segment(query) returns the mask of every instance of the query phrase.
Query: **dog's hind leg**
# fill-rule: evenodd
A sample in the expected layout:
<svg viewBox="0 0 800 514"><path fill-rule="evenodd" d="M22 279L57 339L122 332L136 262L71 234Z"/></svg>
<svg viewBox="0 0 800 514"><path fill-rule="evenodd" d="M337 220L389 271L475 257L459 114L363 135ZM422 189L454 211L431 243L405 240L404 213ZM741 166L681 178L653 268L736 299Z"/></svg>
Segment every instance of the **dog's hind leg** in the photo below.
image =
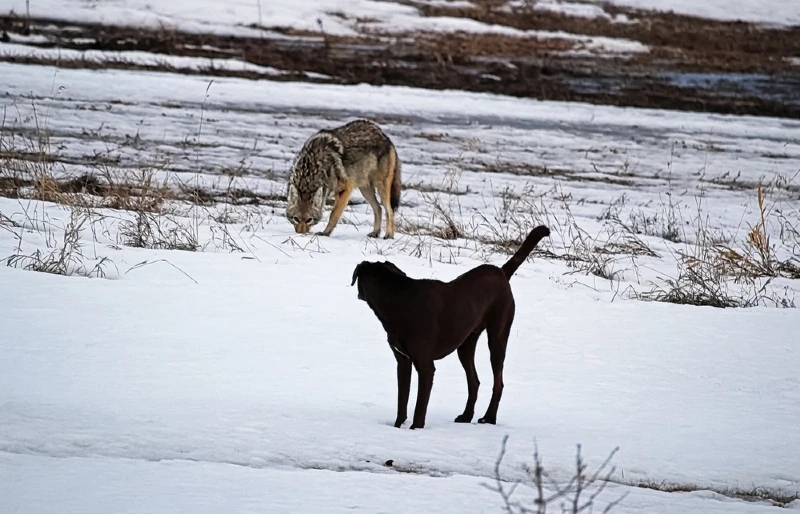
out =
<svg viewBox="0 0 800 514"><path fill-rule="evenodd" d="M514 310L512 304L510 312L506 312L502 323L491 324L487 327L487 331L491 363L493 374L493 387L491 400L484 416L477 421L481 424L487 423L492 424L496 424L496 418L504 386L503 379L503 370L507 344L513 320Z"/></svg>
<svg viewBox="0 0 800 514"><path fill-rule="evenodd" d="M414 363L418 376L417 400L416 402L412 426L409 428L414 429L424 428L427 408L432 388L435 370L435 366L433 360L428 361L418 361Z"/></svg>
<svg viewBox="0 0 800 514"><path fill-rule="evenodd" d="M474 415L474 409L480 384L475 366L474 359L477 342L482 330L477 330L471 334L467 338L457 351L459 359L465 371L466 375L468 391L468 397L464 412L455 419L455 423L470 423Z"/></svg>
<svg viewBox="0 0 800 514"><path fill-rule="evenodd" d="M407 407L409 396L412 371L412 363L410 359L403 355L393 347L393 352L397 361L397 376L398 392L397 417L394 426L399 428L404 423L407 418Z"/></svg>

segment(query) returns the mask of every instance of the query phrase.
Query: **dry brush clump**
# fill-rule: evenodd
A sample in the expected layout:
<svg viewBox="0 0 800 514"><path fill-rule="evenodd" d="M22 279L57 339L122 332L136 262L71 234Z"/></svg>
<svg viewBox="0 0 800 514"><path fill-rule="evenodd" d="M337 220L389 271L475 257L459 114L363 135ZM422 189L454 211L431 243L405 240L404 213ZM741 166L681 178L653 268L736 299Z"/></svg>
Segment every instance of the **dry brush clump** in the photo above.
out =
<svg viewBox="0 0 800 514"><path fill-rule="evenodd" d="M16 198L25 196L46 201L56 201L57 190L53 173L53 168L56 162L56 156L51 146L49 133L46 127L41 125L36 105L33 101L31 118L35 127L30 130L14 130L6 125L7 108L3 108L2 121L0 125L0 195Z"/></svg>
<svg viewBox="0 0 800 514"><path fill-rule="evenodd" d="M59 242L53 235L52 229L47 221L39 222L28 217L25 223L15 223L5 216L0 217L0 221L11 221L12 227L19 228L20 232L16 234L19 242L16 253L2 260L7 266L19 268L26 270L68 276L81 276L93 278L105 278L107 267L114 264L107 258L103 257L95 260L94 264L89 264L90 260L83 253L82 233L92 224L92 217L89 211L81 209L71 209L69 222L63 227L63 236ZM23 253L22 248L23 237L22 232L32 226L38 226L44 233L47 250L37 249L30 253Z"/></svg>
<svg viewBox="0 0 800 514"><path fill-rule="evenodd" d="M735 249L728 245L716 244L712 246L715 264L724 275L733 277L737 280L749 281L765 277L783 277L791 279L800 279L800 256L797 252L798 231L790 220L781 214L775 216L775 202L768 204L767 195L761 183L756 188L758 212L757 220L749 225L746 238L740 248ZM776 217L780 228L779 242L775 243L770 236L772 217ZM784 246L784 252L790 256L781 259L777 245Z"/></svg>
<svg viewBox="0 0 800 514"><path fill-rule="evenodd" d="M799 261L796 253L792 252L788 258L780 260L778 250L770 238L772 206L768 206L763 188L759 185L756 192L759 213L757 221L749 225L746 239L735 249L711 227L708 216L703 214L701 206L702 199L698 199L698 213L694 223L695 230L694 243L676 251L677 273L675 277L662 278L662 284L654 284L650 290L634 294L637 299L689 305L720 307L752 307L762 305L772 305L782 307L795 307L793 291L787 287L781 294L770 286L776 278L799 279L800 275ZM793 226L784 219L781 233L790 236ZM784 247L797 248L781 240Z"/></svg>

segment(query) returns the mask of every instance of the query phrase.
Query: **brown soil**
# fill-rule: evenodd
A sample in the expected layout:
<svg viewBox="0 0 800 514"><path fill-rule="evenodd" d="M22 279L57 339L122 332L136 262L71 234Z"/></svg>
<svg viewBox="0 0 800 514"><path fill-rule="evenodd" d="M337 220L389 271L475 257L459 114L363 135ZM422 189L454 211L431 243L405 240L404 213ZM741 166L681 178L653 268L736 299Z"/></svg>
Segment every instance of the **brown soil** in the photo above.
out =
<svg viewBox="0 0 800 514"><path fill-rule="evenodd" d="M783 29L766 27L751 23L718 21L666 12L648 11L603 4L604 9L610 16L625 15L636 23L616 23L609 19L572 17L553 12L532 10L527 8L501 9L503 2L487 0L472 1L479 7L472 9L426 6L419 9L426 16L454 16L526 30L564 31L569 33L629 39L643 43L651 48L651 53L636 57L637 63L648 64L663 60L669 61L672 69L700 72L752 72L766 73L790 71L792 67L785 58L800 56L800 26Z"/></svg>
<svg viewBox="0 0 800 514"><path fill-rule="evenodd" d="M0 17L0 34L29 33L45 35L49 42L40 45L79 49L136 50L167 54L219 58L237 58L291 72L271 80L308 80L347 84L403 85L435 89L459 89L551 100L574 101L614 105L800 118L800 66L792 65L788 58L800 56L800 27L776 29L738 22L720 22L667 13L643 11L604 6L610 15L624 14L636 23L614 23L603 18L589 19L527 9L501 10L498 0L478 0L474 9L420 6L421 15L465 17L520 29L546 30L636 40L650 47L650 53L621 56L571 54L566 51L580 47L580 42L563 38L543 38L494 35L419 33L390 35L369 33L369 20L364 20L364 33L358 37L336 37L276 27L265 28L264 37L237 37L62 22L58 20L35 19L28 25L18 18ZM258 79L267 77L258 73L206 69L200 71L138 65L122 61L94 63L81 60L58 64L75 67L119 67L234 76ZM741 78L722 75L723 80L675 82L687 73L758 74L746 76L751 85L740 83ZM49 64L46 60L0 56L0 60ZM329 77L309 79L301 72L316 72ZM274 38L275 31L296 38Z"/></svg>

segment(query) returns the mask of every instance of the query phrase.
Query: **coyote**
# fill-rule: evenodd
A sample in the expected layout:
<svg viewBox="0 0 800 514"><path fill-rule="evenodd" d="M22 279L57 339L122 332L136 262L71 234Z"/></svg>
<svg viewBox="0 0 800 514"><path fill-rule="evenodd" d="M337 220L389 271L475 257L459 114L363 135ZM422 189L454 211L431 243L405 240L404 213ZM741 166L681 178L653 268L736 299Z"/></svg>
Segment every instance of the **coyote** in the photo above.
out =
<svg viewBox="0 0 800 514"><path fill-rule="evenodd" d="M382 212L375 193L377 189L386 212L386 240L394 236L394 210L399 206L400 192L400 165L394 145L378 126L366 120L356 120L331 130L321 130L310 137L302 147L295 161L290 175L286 216L293 225L297 233L307 233L313 225L320 221L325 203L331 192L335 193L335 201L328 223L321 235L329 236L339 220L353 190L357 187L372 208L374 215L373 229L367 236L378 237L381 228Z"/></svg>

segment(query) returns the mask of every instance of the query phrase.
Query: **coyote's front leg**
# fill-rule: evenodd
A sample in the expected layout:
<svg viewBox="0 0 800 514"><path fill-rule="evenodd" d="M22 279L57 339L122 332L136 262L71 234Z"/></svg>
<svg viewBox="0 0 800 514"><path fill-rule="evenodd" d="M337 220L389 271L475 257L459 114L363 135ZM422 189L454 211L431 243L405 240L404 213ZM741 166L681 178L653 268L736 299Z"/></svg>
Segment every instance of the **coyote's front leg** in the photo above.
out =
<svg viewBox="0 0 800 514"><path fill-rule="evenodd" d="M346 181L342 189L336 191L336 199L327 226L319 235L329 236L332 232L347 205L354 186L350 181Z"/></svg>

